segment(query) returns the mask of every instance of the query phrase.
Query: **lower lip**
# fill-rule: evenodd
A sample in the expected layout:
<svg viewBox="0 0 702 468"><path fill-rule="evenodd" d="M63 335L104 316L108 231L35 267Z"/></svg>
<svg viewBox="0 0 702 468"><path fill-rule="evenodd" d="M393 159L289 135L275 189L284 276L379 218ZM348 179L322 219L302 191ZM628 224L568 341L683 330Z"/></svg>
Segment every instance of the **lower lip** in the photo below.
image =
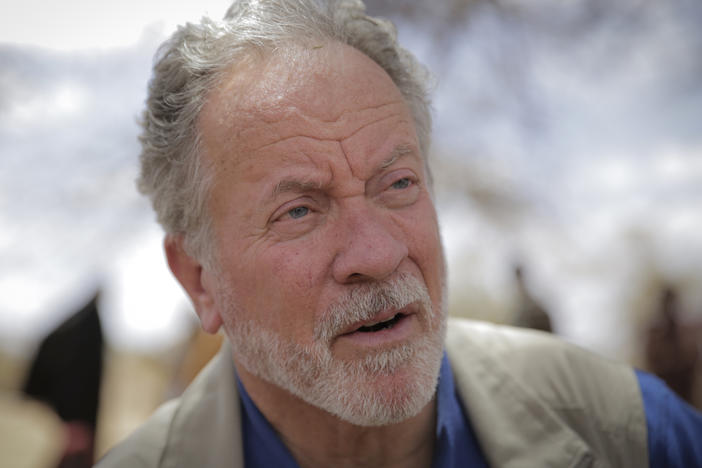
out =
<svg viewBox="0 0 702 468"><path fill-rule="evenodd" d="M413 333L416 320L414 314L402 316L392 327L373 332L363 332L357 331L343 335L338 338L340 344L344 342L358 346L367 347L372 347L385 346L409 339Z"/></svg>

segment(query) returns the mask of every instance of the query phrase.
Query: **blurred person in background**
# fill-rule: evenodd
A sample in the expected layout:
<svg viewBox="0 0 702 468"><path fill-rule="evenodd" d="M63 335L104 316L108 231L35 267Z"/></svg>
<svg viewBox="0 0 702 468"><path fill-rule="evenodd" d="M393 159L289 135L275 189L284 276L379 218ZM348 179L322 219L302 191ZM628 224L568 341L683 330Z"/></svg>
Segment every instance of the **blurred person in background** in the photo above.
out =
<svg viewBox="0 0 702 468"><path fill-rule="evenodd" d="M678 310L678 294L674 288L668 286L662 290L659 310L648 332L646 346L646 358L647 368L666 382L668 386L689 403L693 403L693 390L696 370L699 360L699 342L693 330L688 330L680 321Z"/></svg>
<svg viewBox="0 0 702 468"><path fill-rule="evenodd" d="M547 332L553 332L553 329L550 316L546 310L533 296L529 290L526 283L524 268L521 264L516 264L513 269L517 292L517 301L515 315L512 323L516 326L526 328L530 328Z"/></svg>
<svg viewBox="0 0 702 468"><path fill-rule="evenodd" d="M204 330L214 334L223 328L228 343L180 397L162 406L145 425L105 456L98 466L317 467L340 466L406 467L491 466L702 466L702 416L677 398L656 378L594 355L544 333L447 318L445 266L427 162L431 125L426 70L398 44L392 24L366 15L361 1L245 0L233 4L222 21L207 19L180 27L158 52L143 119L140 189L149 196L166 233L165 248L170 268L190 297Z"/></svg>
<svg viewBox="0 0 702 468"><path fill-rule="evenodd" d="M63 423L65 435L65 444L60 462L55 465L59 468L87 468L94 464L95 440L103 367L103 340L102 329L98 307L100 292L96 291L86 304L70 316L43 339L29 369L22 391L26 396L42 402L55 411Z"/></svg>

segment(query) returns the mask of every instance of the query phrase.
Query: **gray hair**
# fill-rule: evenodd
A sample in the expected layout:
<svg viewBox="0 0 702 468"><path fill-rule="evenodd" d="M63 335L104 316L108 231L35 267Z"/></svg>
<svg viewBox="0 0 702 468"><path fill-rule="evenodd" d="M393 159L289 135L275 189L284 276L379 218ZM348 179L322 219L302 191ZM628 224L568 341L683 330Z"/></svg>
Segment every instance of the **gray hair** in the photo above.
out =
<svg viewBox="0 0 702 468"><path fill-rule="evenodd" d="M429 73L410 53L399 46L394 26L388 21L368 16L361 0L242 0L234 2L221 22L204 17L199 24L188 23L181 27L158 49L141 124L141 172L138 182L139 191L150 197L159 222L168 234L184 234L186 252L204 262L212 265L212 221L207 211L207 201L213 175L202 164L200 153L200 137L197 120L209 92L232 66L245 61L255 54L271 53L287 44L297 44L312 40L334 41L350 45L368 56L386 71L402 94L413 116L421 150L426 162L431 130L431 119L428 92Z"/></svg>

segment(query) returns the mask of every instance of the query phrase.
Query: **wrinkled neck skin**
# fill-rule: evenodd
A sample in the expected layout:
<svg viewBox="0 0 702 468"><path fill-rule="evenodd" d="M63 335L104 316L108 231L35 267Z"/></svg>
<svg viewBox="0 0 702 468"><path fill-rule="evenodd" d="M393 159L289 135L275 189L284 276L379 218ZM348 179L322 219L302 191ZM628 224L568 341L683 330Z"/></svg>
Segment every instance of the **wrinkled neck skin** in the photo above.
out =
<svg viewBox="0 0 702 468"><path fill-rule="evenodd" d="M431 466L434 447L436 419L436 397L417 415L398 424L376 427L363 427L350 424L327 412L308 404L284 390L260 379L247 371L235 361L238 374L247 391L258 408L274 428L301 468L356 467L391 468L427 468Z"/></svg>

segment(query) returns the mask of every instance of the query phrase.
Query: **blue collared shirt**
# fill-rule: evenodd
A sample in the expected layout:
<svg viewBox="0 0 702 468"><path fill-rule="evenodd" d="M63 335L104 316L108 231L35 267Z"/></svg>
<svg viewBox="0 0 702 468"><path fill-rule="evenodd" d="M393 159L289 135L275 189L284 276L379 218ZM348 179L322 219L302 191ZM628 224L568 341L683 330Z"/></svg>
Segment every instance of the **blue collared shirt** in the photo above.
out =
<svg viewBox="0 0 702 468"><path fill-rule="evenodd" d="M648 433L649 463L651 467L702 467L702 414L687 404L668 388L662 380L650 374L636 370L642 392L642 396L646 415Z"/></svg>
<svg viewBox="0 0 702 468"><path fill-rule="evenodd" d="M691 467L702 467L702 415L677 397L658 378L640 371L636 373L642 393L647 423L650 466L678 468ZM487 463L471 425L466 411L457 394L448 358L444 355L441 365L437 395L437 421L434 459L432 468L487 467ZM246 468L299 468L294 459L271 426L255 405L241 383L236 379L241 398L244 454Z"/></svg>
<svg viewBox="0 0 702 468"><path fill-rule="evenodd" d="M487 467L486 461L471 425L466 415L467 413L458 396L449 362L445 353L441 365L437 394L437 421L434 457L432 465L433 468L447 468L470 467L480 468Z"/></svg>

